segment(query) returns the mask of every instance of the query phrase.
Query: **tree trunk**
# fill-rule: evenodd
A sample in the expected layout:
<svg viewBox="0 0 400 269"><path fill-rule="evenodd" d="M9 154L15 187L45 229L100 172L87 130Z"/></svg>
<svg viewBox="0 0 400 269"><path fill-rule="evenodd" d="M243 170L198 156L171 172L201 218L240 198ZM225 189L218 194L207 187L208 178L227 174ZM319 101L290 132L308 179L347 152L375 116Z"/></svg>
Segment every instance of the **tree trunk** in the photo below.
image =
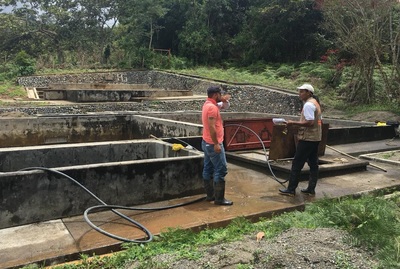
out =
<svg viewBox="0 0 400 269"><path fill-rule="evenodd" d="M151 50L152 46L153 32L153 27L152 20L150 20L150 32L149 36L150 34L149 43L148 49Z"/></svg>

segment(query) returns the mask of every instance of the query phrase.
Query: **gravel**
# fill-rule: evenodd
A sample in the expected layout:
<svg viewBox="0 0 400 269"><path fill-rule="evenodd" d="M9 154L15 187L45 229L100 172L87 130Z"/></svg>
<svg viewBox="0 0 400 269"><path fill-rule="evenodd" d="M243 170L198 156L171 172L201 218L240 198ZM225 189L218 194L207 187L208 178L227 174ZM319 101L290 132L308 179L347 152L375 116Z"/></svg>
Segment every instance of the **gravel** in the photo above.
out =
<svg viewBox="0 0 400 269"><path fill-rule="evenodd" d="M109 111L161 111L171 112L183 109L176 109L184 107L187 112L192 110L197 111L201 110L201 107L205 100L192 100L190 101L147 101L135 103L105 103L89 104L43 105L29 106L25 105L0 107L0 114L5 115L3 114L9 115L10 113L14 113L14 115L20 114L20 116L46 115L49 114L78 114L95 113Z"/></svg>
<svg viewBox="0 0 400 269"><path fill-rule="evenodd" d="M266 269L285 268L290 269L313 268L325 269L336 268L376 268L378 261L373 258L373 254L360 248L353 247L345 241L350 237L346 232L339 230L326 228L308 229L303 229L291 228L275 238L267 240L263 239L257 243L256 236L247 236L239 241L220 244L205 248L199 249L202 256L199 260L179 259L175 254L164 254L155 256L144 263L135 262L126 267L126 269L143 268L165 268L184 269L219 268L228 269L241 268Z"/></svg>

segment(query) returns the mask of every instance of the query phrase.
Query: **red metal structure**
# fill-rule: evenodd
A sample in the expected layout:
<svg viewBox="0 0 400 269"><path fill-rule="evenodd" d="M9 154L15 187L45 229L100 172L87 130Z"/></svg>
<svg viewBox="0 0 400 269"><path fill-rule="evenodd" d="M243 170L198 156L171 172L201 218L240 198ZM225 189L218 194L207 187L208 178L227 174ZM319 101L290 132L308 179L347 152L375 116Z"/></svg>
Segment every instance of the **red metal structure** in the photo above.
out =
<svg viewBox="0 0 400 269"><path fill-rule="evenodd" d="M224 146L227 151L241 150L252 149L261 149L262 147L260 140L261 139L265 147L269 149L271 141L273 129L273 125L272 118L265 118L261 119L224 120ZM256 133L257 135L253 134Z"/></svg>
<svg viewBox="0 0 400 269"><path fill-rule="evenodd" d="M272 118L259 118L257 119L246 119L224 120L224 146L227 151L243 151L248 150L263 149L263 144L269 153L269 159L273 160L285 158L292 158L295 152L297 141L297 132L298 128L291 126L287 127L284 125L274 125ZM327 137L329 128L329 124L322 124L322 139L319 145L318 154L322 157L325 153L325 149L327 141Z"/></svg>

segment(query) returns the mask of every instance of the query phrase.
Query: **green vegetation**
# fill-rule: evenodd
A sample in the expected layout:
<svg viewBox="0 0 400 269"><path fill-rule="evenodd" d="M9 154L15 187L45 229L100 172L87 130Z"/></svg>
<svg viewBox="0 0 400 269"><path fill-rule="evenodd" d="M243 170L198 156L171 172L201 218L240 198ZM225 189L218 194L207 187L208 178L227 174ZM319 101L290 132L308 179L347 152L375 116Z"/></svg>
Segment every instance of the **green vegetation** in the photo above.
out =
<svg viewBox="0 0 400 269"><path fill-rule="evenodd" d="M30 75L34 74L36 69L35 64L36 66L35 60L24 51L20 51L20 52L16 54L14 60L3 65L0 65L0 82L2 81L16 78L18 76L23 76Z"/></svg>
<svg viewBox="0 0 400 269"><path fill-rule="evenodd" d="M212 79L217 80L221 80L226 81L232 83L247 84L251 84L269 86L273 86L281 88L291 89L295 92L296 81L291 80L279 75L279 70L274 70L272 66L264 65L264 70L256 73L252 73L249 69L243 68L231 68L225 69L209 67L199 67L190 69L186 69L176 70L177 72L189 75L193 75ZM284 67L287 65L281 65Z"/></svg>
<svg viewBox="0 0 400 269"><path fill-rule="evenodd" d="M376 103L367 105L354 102L351 105L347 102L346 95L350 81L349 74L352 71L345 67L341 72L335 71L334 67L328 63L320 63L306 62L299 65L291 64L263 64L259 63L245 68L240 68L230 67L226 69L211 67L196 67L188 69L173 69L173 71L184 74L198 76L216 80L226 81L230 83L246 84L250 84L276 87L289 90L297 94L296 87L306 82L313 84L316 89L316 94L320 99L324 106L337 109L347 113L350 116L363 112L374 111L389 111L400 115L400 104L394 99L388 103L386 98L376 98ZM375 80L379 79L376 75Z"/></svg>
<svg viewBox="0 0 400 269"><path fill-rule="evenodd" d="M396 0L365 1L357 0L340 1L301 0L239 1L235 0L213 1L191 0L98 0L57 1L57 9L46 1L34 0L15 1L1 1L0 10L7 8L10 12L0 13L0 82L17 76L38 73L45 69L62 70L85 70L148 68L175 69L196 68L200 66L223 68L233 74L236 69L241 69L242 81L246 82L247 73L260 75L257 83L288 88L293 86L287 79L302 80L301 75L308 74L318 79L309 82L318 84L319 89L336 89L329 95L351 106L361 104L390 103L394 106L399 103L400 72L398 35L400 26L400 3ZM237 77L231 77L231 81L235 82Z"/></svg>
<svg viewBox="0 0 400 269"><path fill-rule="evenodd" d="M9 81L7 81L3 83L0 82L0 95L1 97L14 98L19 98L26 97L26 93L23 87L22 86L14 85L16 84Z"/></svg>
<svg viewBox="0 0 400 269"><path fill-rule="evenodd" d="M169 229L147 245L124 244L124 251L105 257L95 257L91 259L83 254L81 264L75 265L66 265L55 267L61 269L108 268L122 268L131 262L136 261L140 263L141 268L163 268L161 264L155 264L149 258L165 253L172 253L176 255L177 259L182 258L197 260L203 254L198 251L199 247L240 240L245 235L252 235L259 231L265 231L265 240L272 238L290 228L309 228L314 229L320 227L332 228L345 230L349 233L348 244L369 249L380 262L380 268L398 268L400 264L400 225L399 216L400 196L397 194L388 199L382 197L364 196L358 199L348 198L341 198L336 200L328 199L323 199L307 205L304 212L297 211L283 214L268 220L264 219L254 224L243 218L237 218L225 228L213 229L207 229L197 233L191 231L179 229ZM336 261L340 268L352 268L344 253L337 252ZM41 267L32 265L24 269L32 269ZM249 268L247 264L238 268Z"/></svg>
<svg viewBox="0 0 400 269"><path fill-rule="evenodd" d="M389 159L396 155L396 152L393 151L393 152L386 153L382 154L382 158L385 159Z"/></svg>

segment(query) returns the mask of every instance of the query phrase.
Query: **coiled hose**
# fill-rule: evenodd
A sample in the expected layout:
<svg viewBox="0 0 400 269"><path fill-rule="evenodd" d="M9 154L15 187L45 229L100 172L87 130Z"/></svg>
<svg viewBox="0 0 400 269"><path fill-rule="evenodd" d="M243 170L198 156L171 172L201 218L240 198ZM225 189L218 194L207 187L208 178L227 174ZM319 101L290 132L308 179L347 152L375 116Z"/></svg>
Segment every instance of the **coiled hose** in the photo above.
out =
<svg viewBox="0 0 400 269"><path fill-rule="evenodd" d="M94 229L99 232L105 235L114 239L126 242L139 243L147 243L153 240L153 236L151 232L145 227L138 222L120 212L114 209L119 209L139 211L152 211L169 209L191 204L201 201L205 199L204 197L187 202L163 207L153 208L128 207L124 206L114 205L108 205L75 179L61 172L54 169L42 167L29 167L19 170L22 171L40 170L63 176L79 186L80 187L100 203L101 205L92 206L84 211L84 218L87 223ZM122 237L110 233L102 229L94 224L89 218L88 214L93 210L98 210L101 209L106 209L110 210L117 215L126 220L145 233L148 239L140 240L135 240Z"/></svg>

